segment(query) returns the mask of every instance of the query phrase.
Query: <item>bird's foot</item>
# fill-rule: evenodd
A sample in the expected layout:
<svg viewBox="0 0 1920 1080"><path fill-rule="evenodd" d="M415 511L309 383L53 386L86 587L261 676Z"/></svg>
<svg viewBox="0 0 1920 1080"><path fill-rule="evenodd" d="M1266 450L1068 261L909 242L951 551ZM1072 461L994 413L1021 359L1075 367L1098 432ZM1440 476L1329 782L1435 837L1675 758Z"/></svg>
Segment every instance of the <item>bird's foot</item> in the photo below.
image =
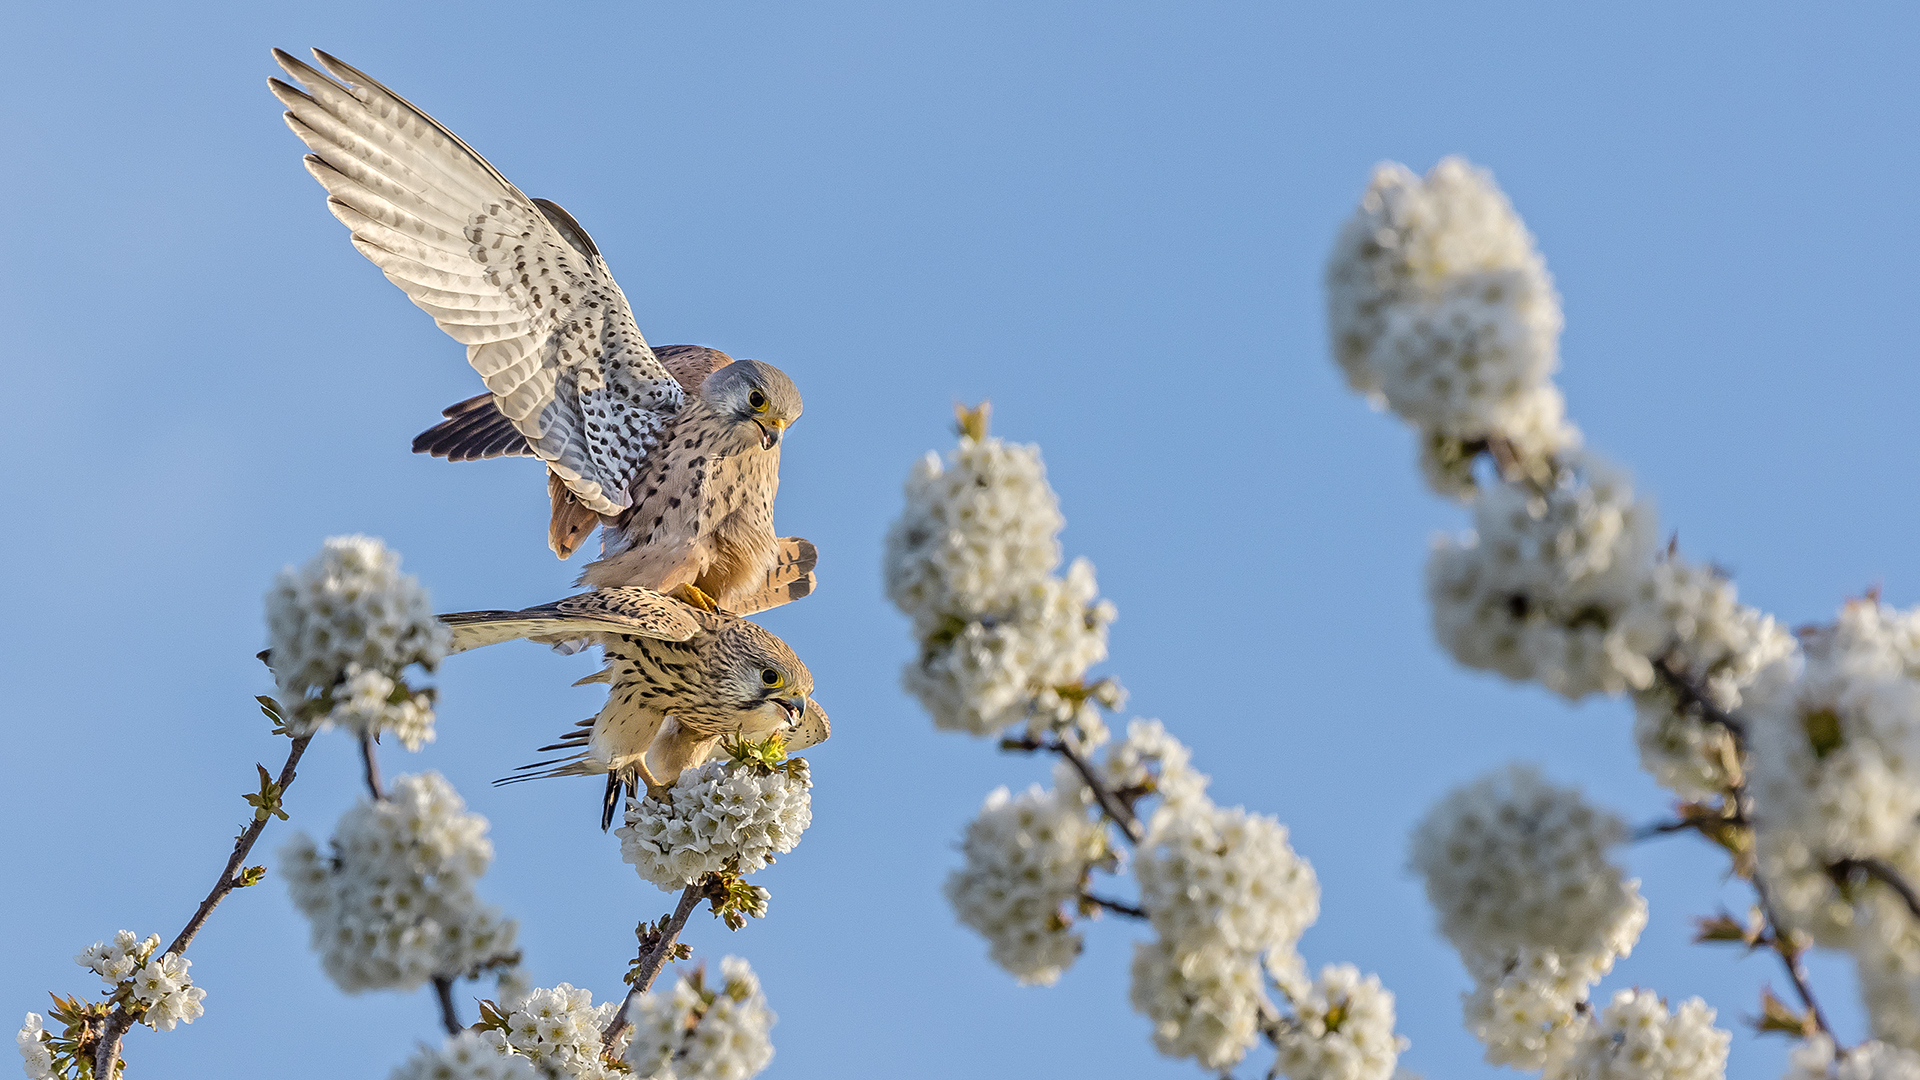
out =
<svg viewBox="0 0 1920 1080"><path fill-rule="evenodd" d="M691 583L681 583L670 590L666 595L697 609L708 612L719 612L719 605L712 597Z"/></svg>

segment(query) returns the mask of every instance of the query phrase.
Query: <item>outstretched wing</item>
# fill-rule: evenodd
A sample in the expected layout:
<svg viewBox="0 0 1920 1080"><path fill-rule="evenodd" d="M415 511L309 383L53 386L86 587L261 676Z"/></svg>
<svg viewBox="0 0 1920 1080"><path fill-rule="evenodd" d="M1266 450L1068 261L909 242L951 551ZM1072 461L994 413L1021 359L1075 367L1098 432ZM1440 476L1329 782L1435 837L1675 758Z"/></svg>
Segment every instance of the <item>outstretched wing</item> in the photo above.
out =
<svg viewBox="0 0 1920 1080"><path fill-rule="evenodd" d="M806 749L825 741L830 736L830 726L827 715L813 700L809 699L807 707L800 720L782 733L787 737L783 748L790 753Z"/></svg>
<svg viewBox="0 0 1920 1080"><path fill-rule="evenodd" d="M595 633L623 634L672 641L686 641L701 630L694 613L682 603L651 590L637 587L620 587L584 593L522 611L481 611L443 614L439 618L453 630L452 652L460 652L518 638L558 636L574 637Z"/></svg>
<svg viewBox="0 0 1920 1080"><path fill-rule="evenodd" d="M554 204L529 198L449 130L368 76L316 49L315 56L333 79L276 48L273 56L306 90L271 78L269 87L287 108L286 122L311 150L306 167L329 192L328 208L352 230L354 246L467 350L501 414L586 506L611 516L629 506L632 478L684 402L684 391L647 345L604 261L574 220Z"/></svg>

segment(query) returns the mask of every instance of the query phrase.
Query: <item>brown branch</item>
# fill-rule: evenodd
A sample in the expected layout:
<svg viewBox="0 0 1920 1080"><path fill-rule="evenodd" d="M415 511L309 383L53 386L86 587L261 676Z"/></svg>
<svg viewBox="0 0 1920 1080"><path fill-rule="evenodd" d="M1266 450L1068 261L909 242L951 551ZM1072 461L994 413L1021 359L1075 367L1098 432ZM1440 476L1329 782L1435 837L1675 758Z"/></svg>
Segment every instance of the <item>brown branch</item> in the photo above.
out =
<svg viewBox="0 0 1920 1080"><path fill-rule="evenodd" d="M1676 693L1684 707L1690 706L1698 710L1702 719L1726 729L1743 749L1747 730L1744 721L1723 710L1686 676L1673 668L1666 656L1654 660L1653 667L1661 681Z"/></svg>
<svg viewBox="0 0 1920 1080"><path fill-rule="evenodd" d="M1149 913L1140 907L1089 893L1083 892L1079 895L1081 900L1120 915L1143 920L1150 919Z"/></svg>
<svg viewBox="0 0 1920 1080"><path fill-rule="evenodd" d="M213 911L230 892L242 886L241 868L273 814L264 810L256 812L254 818L237 837L231 854L215 884L185 926L162 954L184 954ZM111 1080L115 1076L122 1041L134 1022L132 1014L122 1004L109 1018L105 1029L95 1049L93 1074L100 1080ZM297 765L309 744L311 736L292 739L288 756L276 780L277 788L283 794L295 778Z"/></svg>
<svg viewBox="0 0 1920 1080"><path fill-rule="evenodd" d="M1120 828L1129 841L1137 845L1145 839L1145 830L1130 806L1100 781L1087 761L1069 741L1061 738L1047 743L1030 736L1002 740L1001 748L1028 752L1044 750L1058 754L1071 764L1095 797L1104 814Z"/></svg>
<svg viewBox="0 0 1920 1080"><path fill-rule="evenodd" d="M377 801L385 801L387 797L383 784L377 756L376 740L372 730L361 732L360 745L363 762L365 782L373 798Z"/></svg>
<svg viewBox="0 0 1920 1080"><path fill-rule="evenodd" d="M1761 912L1768 925L1774 950L1780 957L1798 996L1813 1018L1816 1029L1832 1037L1833 1030L1814 995L1802 959L1805 949L1791 940L1791 935L1782 931L1760 873L1756 870L1751 880Z"/></svg>
<svg viewBox="0 0 1920 1080"><path fill-rule="evenodd" d="M464 1028L458 1020L456 1006L452 995L453 977L440 975L433 978L433 983L438 1001L443 1024L449 1035L458 1035Z"/></svg>
<svg viewBox="0 0 1920 1080"><path fill-rule="evenodd" d="M635 1001L649 990L672 953L678 938L693 910L707 890L705 880L685 887L673 913L665 919L656 932L645 942L626 997L603 1033L603 1050L610 1052L620 1034L630 1025L628 1015Z"/></svg>
<svg viewBox="0 0 1920 1080"><path fill-rule="evenodd" d="M1829 873L1838 878L1859 873L1882 882L1894 890L1900 897L1915 918L1920 918L1920 895L1892 866L1877 858L1861 859L1841 859L1829 866Z"/></svg>

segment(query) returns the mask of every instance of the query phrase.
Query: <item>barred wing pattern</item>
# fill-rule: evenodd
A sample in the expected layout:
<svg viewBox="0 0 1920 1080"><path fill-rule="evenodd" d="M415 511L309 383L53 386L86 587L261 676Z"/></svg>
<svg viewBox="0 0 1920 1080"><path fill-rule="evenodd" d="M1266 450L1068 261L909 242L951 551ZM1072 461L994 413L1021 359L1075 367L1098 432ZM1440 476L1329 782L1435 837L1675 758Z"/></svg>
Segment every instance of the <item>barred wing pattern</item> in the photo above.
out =
<svg viewBox="0 0 1920 1080"><path fill-rule="evenodd" d="M308 146L307 168L329 192L328 209L352 231L352 244L466 349L501 413L584 505L612 517L629 506L632 479L684 402L684 392L647 345L618 286L585 233L559 207L529 198L449 130L374 80L322 51L314 54L333 79L277 48L273 56L306 91L271 78L270 89L287 108L287 123Z"/></svg>

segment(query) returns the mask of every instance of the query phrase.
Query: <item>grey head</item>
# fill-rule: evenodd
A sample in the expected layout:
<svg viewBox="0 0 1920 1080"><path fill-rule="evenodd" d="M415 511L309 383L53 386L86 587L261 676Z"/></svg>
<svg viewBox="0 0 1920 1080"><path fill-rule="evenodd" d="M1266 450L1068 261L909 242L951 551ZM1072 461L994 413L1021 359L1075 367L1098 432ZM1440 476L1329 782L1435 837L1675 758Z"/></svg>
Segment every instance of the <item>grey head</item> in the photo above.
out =
<svg viewBox="0 0 1920 1080"><path fill-rule="evenodd" d="M718 415L731 422L743 449L755 442L763 449L773 449L787 428L800 417L803 407L801 396L790 378L777 367L757 360L737 360L710 374L701 385L700 398Z"/></svg>
<svg viewBox="0 0 1920 1080"><path fill-rule="evenodd" d="M732 619L718 633L707 657L707 675L721 709L737 717L754 716L759 720L753 727L770 732L799 723L806 711L814 686L812 673L783 640L758 625L741 619Z"/></svg>

